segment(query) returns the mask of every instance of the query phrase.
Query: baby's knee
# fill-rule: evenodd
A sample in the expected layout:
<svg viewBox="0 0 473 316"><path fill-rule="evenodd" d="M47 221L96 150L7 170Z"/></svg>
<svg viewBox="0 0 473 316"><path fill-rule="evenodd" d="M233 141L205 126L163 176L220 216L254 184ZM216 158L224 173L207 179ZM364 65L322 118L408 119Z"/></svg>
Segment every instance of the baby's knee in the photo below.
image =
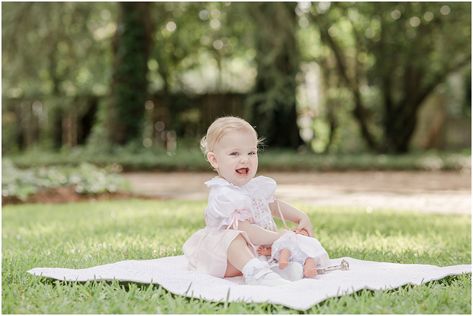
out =
<svg viewBox="0 0 473 316"><path fill-rule="evenodd" d="M242 234L239 234L233 239L232 244L235 245L242 245L246 246L247 244L247 242L245 238L244 238Z"/></svg>

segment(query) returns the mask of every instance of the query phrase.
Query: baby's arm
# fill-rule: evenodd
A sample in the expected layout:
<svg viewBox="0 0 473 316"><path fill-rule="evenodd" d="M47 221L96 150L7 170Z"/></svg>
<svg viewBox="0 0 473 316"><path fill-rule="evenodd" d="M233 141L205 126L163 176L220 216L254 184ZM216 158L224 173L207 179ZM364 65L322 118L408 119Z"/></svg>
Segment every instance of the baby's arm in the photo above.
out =
<svg viewBox="0 0 473 316"><path fill-rule="evenodd" d="M284 234L284 231L280 232L276 232L265 229L257 225L252 224L248 221L240 221L238 225L238 229L247 233L249 237L251 242L256 245L270 245L276 240Z"/></svg>
<svg viewBox="0 0 473 316"><path fill-rule="evenodd" d="M271 211L272 215L279 218L281 217L278 210L278 201L279 203L280 210L284 217L284 218L297 224L296 232L300 232L300 229L305 229L309 235L309 236L313 237L312 229L312 225L308 216L303 212L280 200L275 200L274 202L269 204Z"/></svg>

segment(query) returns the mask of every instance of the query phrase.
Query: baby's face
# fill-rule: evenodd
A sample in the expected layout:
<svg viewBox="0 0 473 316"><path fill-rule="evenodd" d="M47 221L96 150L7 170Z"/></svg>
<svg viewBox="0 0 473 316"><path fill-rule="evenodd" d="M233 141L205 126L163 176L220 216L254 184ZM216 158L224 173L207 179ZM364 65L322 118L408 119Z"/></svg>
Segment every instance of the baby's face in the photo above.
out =
<svg viewBox="0 0 473 316"><path fill-rule="evenodd" d="M237 130L226 133L216 145L213 152L210 152L207 157L212 166L217 170L219 175L234 185L241 186L245 184L255 176L258 167L257 144L256 135L249 130L243 129L241 130Z"/></svg>

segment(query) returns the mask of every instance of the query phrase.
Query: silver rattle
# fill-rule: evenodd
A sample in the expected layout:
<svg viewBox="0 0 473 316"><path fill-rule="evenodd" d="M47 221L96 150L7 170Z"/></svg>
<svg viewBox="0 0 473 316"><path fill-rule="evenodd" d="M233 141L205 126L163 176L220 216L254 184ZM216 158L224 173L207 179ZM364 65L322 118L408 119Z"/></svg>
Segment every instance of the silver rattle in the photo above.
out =
<svg viewBox="0 0 473 316"><path fill-rule="evenodd" d="M319 274L323 274L328 272L336 270L340 270L344 271L349 270L349 263L344 259L342 259L341 263L338 265L331 266L317 269L317 273Z"/></svg>

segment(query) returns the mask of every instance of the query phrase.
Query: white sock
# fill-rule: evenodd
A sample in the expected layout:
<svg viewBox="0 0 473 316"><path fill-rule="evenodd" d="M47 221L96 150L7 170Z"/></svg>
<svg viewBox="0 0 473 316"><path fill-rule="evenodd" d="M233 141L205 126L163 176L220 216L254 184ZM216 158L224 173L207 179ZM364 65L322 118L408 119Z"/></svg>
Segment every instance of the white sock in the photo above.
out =
<svg viewBox="0 0 473 316"><path fill-rule="evenodd" d="M287 267L284 269L279 269L278 265L271 267L271 270L279 275L283 278L290 281L295 281L299 280L303 278L303 265L297 262L289 262Z"/></svg>
<svg viewBox="0 0 473 316"><path fill-rule="evenodd" d="M257 258L253 258L248 261L242 269L242 273L245 278L246 280L246 278L254 276L257 272L265 268L269 268L269 266L267 262L262 261Z"/></svg>

